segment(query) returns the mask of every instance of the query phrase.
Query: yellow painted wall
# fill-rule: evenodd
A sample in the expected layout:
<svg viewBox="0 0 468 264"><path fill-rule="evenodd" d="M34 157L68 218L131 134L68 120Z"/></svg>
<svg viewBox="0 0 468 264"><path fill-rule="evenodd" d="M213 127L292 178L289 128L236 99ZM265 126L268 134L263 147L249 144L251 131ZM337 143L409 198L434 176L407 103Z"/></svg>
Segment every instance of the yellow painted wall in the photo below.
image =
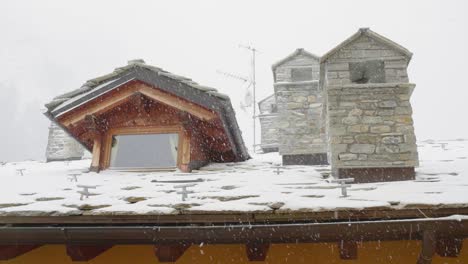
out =
<svg viewBox="0 0 468 264"><path fill-rule="evenodd" d="M393 264L416 263L417 258L420 251L420 241L394 241L390 242L369 242L358 244L358 260L340 260L336 243L304 244L275 244L270 247L265 263L288 263L295 264L299 263L318 264L353 264L357 263L364 264L376 264L380 263ZM181 264L216 263L233 263L237 264L250 263L247 259L244 245L205 245L201 246L195 245L190 247L176 263ZM123 245L114 247L88 262L92 264L110 263L115 264L127 263L138 264L154 264L158 262L153 252L153 247L146 245ZM64 245L46 245L9 261L0 261L0 264L27 264L38 263L42 264L73 263L67 255ZM442 258L438 256L434 256L433 264L448 264L463 263L468 264L468 243L465 239L460 257L456 258Z"/></svg>

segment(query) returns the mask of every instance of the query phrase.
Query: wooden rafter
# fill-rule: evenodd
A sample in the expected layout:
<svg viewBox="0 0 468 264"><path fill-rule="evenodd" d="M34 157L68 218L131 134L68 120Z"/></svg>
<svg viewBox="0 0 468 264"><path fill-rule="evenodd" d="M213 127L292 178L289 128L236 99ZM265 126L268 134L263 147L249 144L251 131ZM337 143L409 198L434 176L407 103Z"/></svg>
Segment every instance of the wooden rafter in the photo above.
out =
<svg viewBox="0 0 468 264"><path fill-rule="evenodd" d="M137 94L141 94L153 100L177 109L191 114L203 120L212 120L218 116L212 111L183 99L140 82L135 82L132 86L125 87L114 93L110 96L105 97L104 99L99 97L85 104L74 110L69 112L58 118L61 123L65 126L76 123L85 118L85 116L92 114L96 115L96 116L106 112L111 109L130 100L134 99L133 95Z"/></svg>
<svg viewBox="0 0 468 264"><path fill-rule="evenodd" d="M255 242L251 243L247 243L246 246L246 251L247 257L249 261L265 261L270 245L269 243L260 243Z"/></svg>
<svg viewBox="0 0 468 264"><path fill-rule="evenodd" d="M9 260L24 254L33 250L40 246L41 245L0 245L0 260Z"/></svg>
<svg viewBox="0 0 468 264"><path fill-rule="evenodd" d="M67 254L71 259L73 261L88 261L94 258L103 253L112 247L111 245L66 245L66 250Z"/></svg>
<svg viewBox="0 0 468 264"><path fill-rule="evenodd" d="M343 241L338 242L338 245L340 254L340 258L344 260L353 260L357 259L358 255L358 252L357 245L356 241L345 241L341 240Z"/></svg>
<svg viewBox="0 0 468 264"><path fill-rule="evenodd" d="M159 262L174 262L178 260L190 246L191 245L185 244L161 244L154 247L156 257L158 258Z"/></svg>
<svg viewBox="0 0 468 264"><path fill-rule="evenodd" d="M432 262L432 258L435 252L436 242L436 234L434 230L424 230L422 236L422 245L417 264L431 264Z"/></svg>

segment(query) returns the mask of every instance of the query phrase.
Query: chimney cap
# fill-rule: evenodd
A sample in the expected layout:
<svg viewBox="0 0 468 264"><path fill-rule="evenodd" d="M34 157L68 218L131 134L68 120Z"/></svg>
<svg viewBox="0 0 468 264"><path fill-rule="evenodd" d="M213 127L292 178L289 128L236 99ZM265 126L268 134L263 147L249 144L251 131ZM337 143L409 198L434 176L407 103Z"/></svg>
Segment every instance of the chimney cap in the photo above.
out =
<svg viewBox="0 0 468 264"><path fill-rule="evenodd" d="M128 65L141 64L145 64L145 61L142 59L132 59L134 60L130 60L128 61Z"/></svg>

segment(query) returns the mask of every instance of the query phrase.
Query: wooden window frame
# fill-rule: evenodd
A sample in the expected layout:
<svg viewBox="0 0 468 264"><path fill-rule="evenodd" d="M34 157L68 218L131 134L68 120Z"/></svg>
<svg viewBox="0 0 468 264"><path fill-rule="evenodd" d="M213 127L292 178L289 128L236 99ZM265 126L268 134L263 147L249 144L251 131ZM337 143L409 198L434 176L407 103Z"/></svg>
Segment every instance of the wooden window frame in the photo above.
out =
<svg viewBox="0 0 468 264"><path fill-rule="evenodd" d="M104 137L104 144L102 144L104 148L102 152L103 157L101 169L109 169L110 165L112 142L112 137L118 135L134 135L157 134L178 134L178 141L177 158L176 165L178 169L184 164L188 164L190 159L190 148L186 146L190 143L190 139L187 132L180 126L146 126L144 127L124 127L110 128L106 133ZM170 168L164 169L166 168L157 169L159 168L150 169L142 168L141 170L150 171L165 170L172 169ZM140 169L136 168L131 171L137 171Z"/></svg>

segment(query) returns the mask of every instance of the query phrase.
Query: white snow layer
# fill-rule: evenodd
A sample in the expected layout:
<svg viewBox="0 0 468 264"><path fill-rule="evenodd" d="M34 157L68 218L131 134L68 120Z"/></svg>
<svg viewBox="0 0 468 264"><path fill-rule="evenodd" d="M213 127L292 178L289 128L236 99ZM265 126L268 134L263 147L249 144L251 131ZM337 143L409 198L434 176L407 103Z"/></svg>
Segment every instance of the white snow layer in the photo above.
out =
<svg viewBox="0 0 468 264"><path fill-rule="evenodd" d="M285 166L278 175L275 167L281 163L281 157L276 153L254 155L253 159L238 163L212 164L192 173L172 172L134 172L104 171L97 173L88 172L90 160L45 163L34 161L0 164L0 215L55 215L94 214L178 214L182 210L187 213L258 212L279 211L326 211L343 209L402 208L449 207L468 207L468 140L447 140L419 142L420 166L417 170L417 177L415 181L409 181L354 184L348 189L349 197L341 197L341 189L328 178L330 166ZM90 196L81 200L79 191L83 190L79 185L95 185L96 189L89 189ZM182 184L194 184L186 189L190 192L186 201L182 201L181 189L173 187ZM75 182L73 174L77 174Z"/></svg>

